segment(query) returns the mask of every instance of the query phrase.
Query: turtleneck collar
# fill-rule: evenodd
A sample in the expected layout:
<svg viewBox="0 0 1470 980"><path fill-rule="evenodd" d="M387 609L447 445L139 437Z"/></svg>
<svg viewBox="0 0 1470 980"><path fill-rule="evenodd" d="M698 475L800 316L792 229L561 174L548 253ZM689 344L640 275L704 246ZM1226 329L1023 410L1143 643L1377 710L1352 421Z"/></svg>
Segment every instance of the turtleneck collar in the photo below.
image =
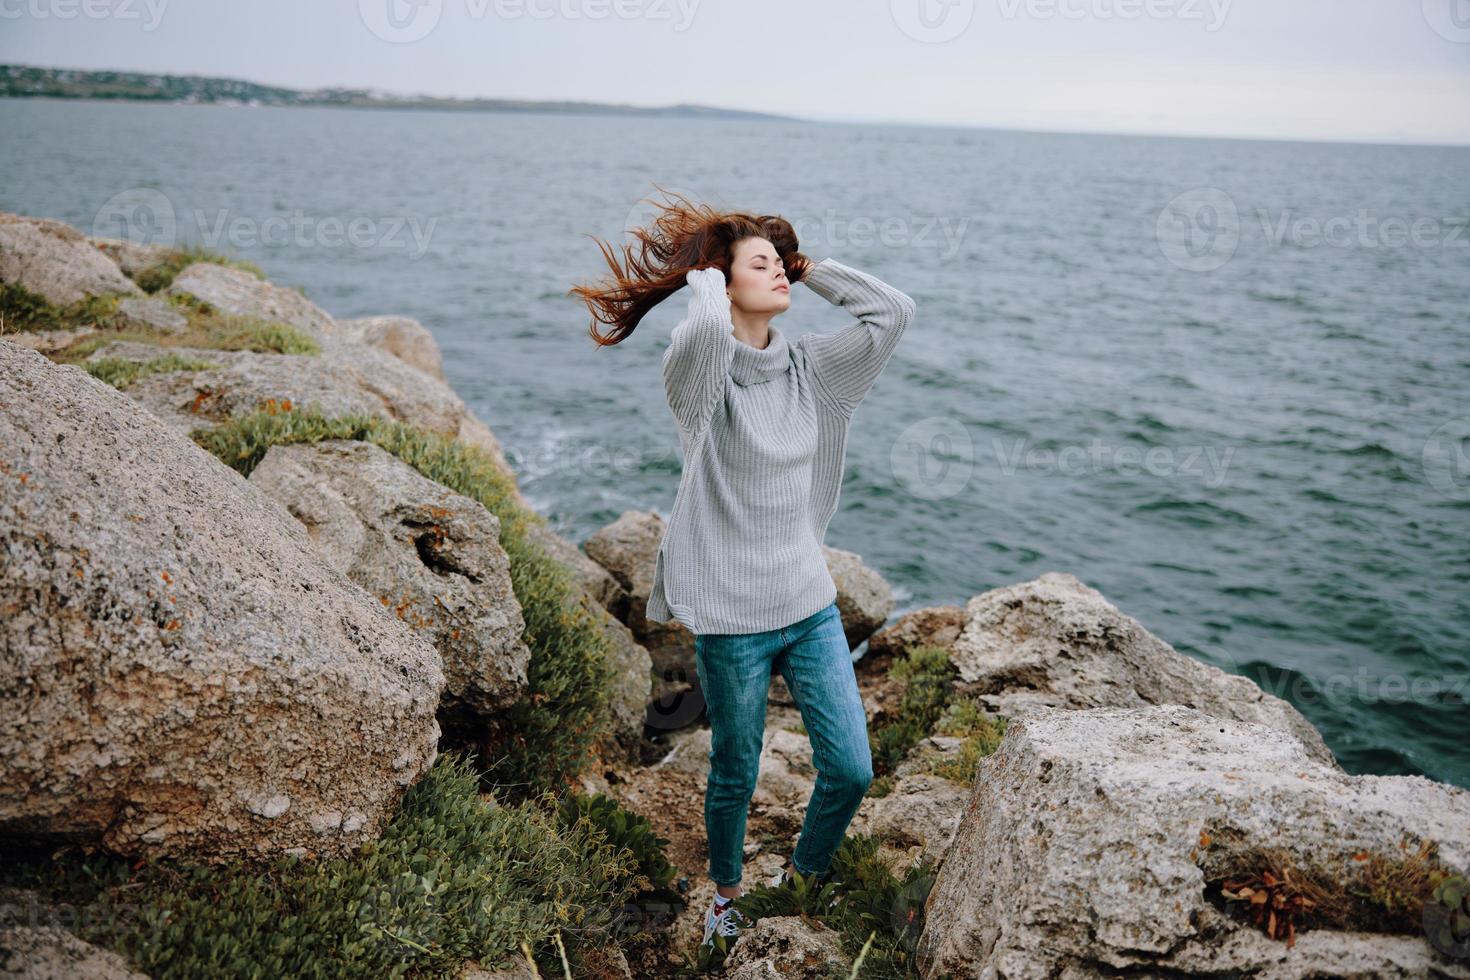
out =
<svg viewBox="0 0 1470 980"><path fill-rule="evenodd" d="M732 336L736 349L729 369L732 377L741 385L750 385L769 381L781 376L790 366L790 347L784 334L775 325L768 325L769 341L765 349L758 349Z"/></svg>

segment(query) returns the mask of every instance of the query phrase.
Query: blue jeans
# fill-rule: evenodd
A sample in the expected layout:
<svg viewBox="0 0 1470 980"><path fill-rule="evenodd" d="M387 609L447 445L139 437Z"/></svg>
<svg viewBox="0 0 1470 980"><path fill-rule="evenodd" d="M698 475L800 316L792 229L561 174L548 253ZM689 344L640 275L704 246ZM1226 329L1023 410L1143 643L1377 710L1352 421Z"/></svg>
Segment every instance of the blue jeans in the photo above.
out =
<svg viewBox="0 0 1470 980"><path fill-rule="evenodd" d="M695 658L711 729L710 769L704 799L710 876L718 886L740 884L747 813L756 784L763 741L768 693L772 674L779 670L799 709L812 746L817 776L791 863L804 875L825 873L873 778L867 720L836 601L823 609L786 627L748 634L698 634L695 638Z"/></svg>

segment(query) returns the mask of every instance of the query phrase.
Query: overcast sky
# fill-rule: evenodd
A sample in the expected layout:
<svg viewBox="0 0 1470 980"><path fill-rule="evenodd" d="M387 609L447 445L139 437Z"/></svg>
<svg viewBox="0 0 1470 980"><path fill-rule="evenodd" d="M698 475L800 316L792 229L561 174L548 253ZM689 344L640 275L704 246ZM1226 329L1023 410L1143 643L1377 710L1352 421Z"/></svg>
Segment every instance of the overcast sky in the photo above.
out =
<svg viewBox="0 0 1470 980"><path fill-rule="evenodd" d="M612 101L648 105L688 102L836 120L912 122L1036 129L1345 140L1470 143L1470 0L0 0L0 60L11 63L231 76L292 87L346 86L443 95Z"/></svg>

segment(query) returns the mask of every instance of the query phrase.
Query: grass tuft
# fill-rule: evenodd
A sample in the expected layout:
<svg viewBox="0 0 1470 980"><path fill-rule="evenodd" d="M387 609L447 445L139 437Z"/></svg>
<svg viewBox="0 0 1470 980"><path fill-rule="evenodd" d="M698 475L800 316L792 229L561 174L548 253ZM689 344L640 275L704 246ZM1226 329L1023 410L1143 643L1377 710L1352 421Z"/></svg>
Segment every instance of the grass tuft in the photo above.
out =
<svg viewBox="0 0 1470 980"><path fill-rule="evenodd" d="M140 378L153 374L183 371L193 371L217 368L219 364L196 358L187 358L172 352L149 360L141 362L120 358L107 358L86 362L83 366L89 374L119 389L124 389Z"/></svg>

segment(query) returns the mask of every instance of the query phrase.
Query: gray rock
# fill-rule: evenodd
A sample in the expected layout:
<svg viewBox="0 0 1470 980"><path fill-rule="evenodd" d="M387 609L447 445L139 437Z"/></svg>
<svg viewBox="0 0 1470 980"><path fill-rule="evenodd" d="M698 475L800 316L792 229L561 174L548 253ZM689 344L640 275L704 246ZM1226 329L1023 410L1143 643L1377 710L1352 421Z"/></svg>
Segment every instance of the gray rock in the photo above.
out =
<svg viewBox="0 0 1470 980"><path fill-rule="evenodd" d="M860 554L824 545L822 550L837 590L837 601L850 651L855 649L883 625L894 608L895 602L892 588L877 571L865 565Z"/></svg>
<svg viewBox="0 0 1470 980"><path fill-rule="evenodd" d="M290 324L315 339L338 335L341 330L332 317L296 290L275 285L241 269L207 261L194 263L183 270L163 292L172 295L192 295L225 313Z"/></svg>
<svg viewBox="0 0 1470 980"><path fill-rule="evenodd" d="M528 534L536 543L568 569L579 587L586 592L602 607L621 621L626 619L628 600L627 594L608 570L591 559L572 542L561 535L547 523L536 522L528 527Z"/></svg>
<svg viewBox="0 0 1470 980"><path fill-rule="evenodd" d="M320 355L288 355L175 347L167 348L183 357L200 358L221 366L215 369L167 373L147 377L129 386L128 394L182 433L252 413L267 402L304 408L314 405L328 415L362 413L404 422L485 448L472 431L479 424L453 390L380 351L352 342L331 338L323 340ZM154 345L132 342L115 342L98 349L89 359L118 358L147 362L163 352Z"/></svg>
<svg viewBox="0 0 1470 980"><path fill-rule="evenodd" d="M630 630L599 605L587 592L578 590L578 603L601 629L613 671L610 692L611 734L617 751L627 762L636 763L640 757L640 746L646 721L657 727L677 726L692 723L697 717L697 711L691 712L685 703L669 705L662 713L650 705L651 689L651 661L647 650L637 643ZM606 759L613 754L614 747L608 747L602 755Z"/></svg>
<svg viewBox="0 0 1470 980"><path fill-rule="evenodd" d="M863 830L897 850L918 846L920 857L937 867L942 864L950 848L969 797L969 788L939 776L919 774L898 778L888 795L874 799Z"/></svg>
<svg viewBox="0 0 1470 980"><path fill-rule="evenodd" d="M441 724L448 725L444 712L491 716L516 702L525 693L530 652L523 639L525 624L511 582L509 560L500 543L500 520L484 506L429 479L378 446L362 442L331 440L313 444L272 446L249 479L276 500L304 525L311 544L330 566L355 582L411 627L432 639L442 658L446 687L441 707Z"/></svg>
<svg viewBox="0 0 1470 980"><path fill-rule="evenodd" d="M297 847L339 855L376 836L406 787L432 764L440 731L434 715L445 680L434 647L320 559L285 509L191 442L179 437L117 390L79 371L0 340L0 647L7 655L0 686L0 833L92 840L125 855L269 855ZM319 834L323 813L349 814L336 834Z"/></svg>
<svg viewBox="0 0 1470 980"><path fill-rule="evenodd" d="M25 348L44 354L56 353L83 339L97 334L99 330L92 326L83 326L72 329L12 332L0 333L0 338Z"/></svg>
<svg viewBox="0 0 1470 980"><path fill-rule="evenodd" d="M619 587L615 606L627 609L625 621L635 637L649 652L655 674L661 677L692 678L695 674L693 633L676 621L661 623L646 619L646 612L658 546L665 529L665 522L656 512L629 510L623 512L616 520L593 533L582 545L587 557L609 572Z"/></svg>
<svg viewBox="0 0 1470 980"><path fill-rule="evenodd" d="M154 374L130 385L126 393L185 435L196 428L210 428L229 419L249 414L268 402L299 407L315 406L328 415L363 413L402 422L457 439L468 446L482 450L508 479L513 497L528 510L534 510L522 494L495 437L451 389L376 348L337 338L322 339L320 355L292 355L170 347L179 356L203 359L220 366L214 369ZM116 341L94 351L89 360L114 357L140 361L155 359L162 351L155 345Z"/></svg>
<svg viewBox="0 0 1470 980"><path fill-rule="evenodd" d="M188 318L181 310L165 300L155 297L128 297L119 302L115 319L124 327L153 331L164 334L174 334L182 332L188 327Z"/></svg>
<svg viewBox="0 0 1470 980"><path fill-rule="evenodd" d="M58 306L64 306L98 294L141 294L139 287L124 275L115 263L95 247L77 230L62 222L0 212L0 283L18 285Z"/></svg>
<svg viewBox="0 0 1470 980"><path fill-rule="evenodd" d="M1010 724L998 752L982 761L957 834L926 903L926 925L917 949L921 976L1044 978L1137 975L1289 977L1320 976L1470 976L1470 963L1442 958L1421 935L1351 934L1318 928L1298 933L1293 950L1219 909L1206 896L1206 884L1256 848L1282 848L1302 864L1317 866L1341 888L1355 882L1363 851L1402 857L1401 840L1434 842L1445 865L1463 875L1470 860L1470 791L1415 776L1350 776L1319 761L1298 738L1280 729L1172 705L1081 710L1037 708Z"/></svg>
<svg viewBox="0 0 1470 980"><path fill-rule="evenodd" d="M840 975L846 976L851 964L841 945L839 933L822 923L799 916L767 916L758 920L753 927L740 933L731 947L724 965L726 977L732 980L814 980Z"/></svg>
<svg viewBox="0 0 1470 980"><path fill-rule="evenodd" d="M1264 691L1252 681L1181 654L1069 573L1048 572L1031 581L994 589L971 598L965 606L966 623L950 654L958 671L957 692L977 696L989 711L1013 716L1036 706L1079 708L1175 703L1194 707L1216 716L1270 725L1298 737L1316 761L1339 767L1316 728L1286 701Z"/></svg>
<svg viewBox="0 0 1470 980"><path fill-rule="evenodd" d="M128 240L97 236L89 236L88 241L116 263L124 274L130 278L135 279L140 275L162 265L170 259L174 252L173 248L163 245L138 243Z"/></svg>
<svg viewBox="0 0 1470 980"><path fill-rule="evenodd" d="M89 944L60 927L0 927L0 978L23 980L147 980L147 975L131 969L126 959L117 953Z"/></svg>
<svg viewBox="0 0 1470 980"><path fill-rule="evenodd" d="M914 646L932 646L951 651L963 629L965 618L964 607L952 605L943 605L922 608L903 615L871 636L864 654L857 662L858 672L886 670L895 657L900 657Z"/></svg>
<svg viewBox="0 0 1470 980"><path fill-rule="evenodd" d="M392 355L423 372L441 381L445 380L441 351L431 333L417 320L404 316L375 316L363 318L337 321L344 337L375 347Z"/></svg>

